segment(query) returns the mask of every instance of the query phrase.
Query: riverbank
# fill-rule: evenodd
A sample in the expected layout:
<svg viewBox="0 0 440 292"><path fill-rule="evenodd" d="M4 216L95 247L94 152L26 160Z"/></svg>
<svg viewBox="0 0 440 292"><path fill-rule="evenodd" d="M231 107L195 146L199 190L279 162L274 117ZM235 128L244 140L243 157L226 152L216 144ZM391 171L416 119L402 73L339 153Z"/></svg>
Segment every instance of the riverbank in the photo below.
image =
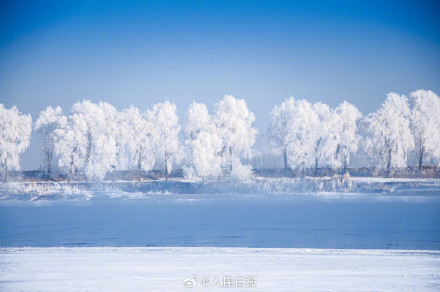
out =
<svg viewBox="0 0 440 292"><path fill-rule="evenodd" d="M255 178L243 180L224 179L220 180L191 181L182 179L160 180L153 180L138 182L126 181L85 183L87 182L47 182L43 181L31 182L18 182L0 183L0 200L41 200L74 199L114 198L116 197L137 198L150 194L311 194L330 193L334 192L352 194L358 193L367 194L397 194L410 191L415 195L421 194L440 195L440 179L404 178L350 177L346 176L329 177L281 178Z"/></svg>

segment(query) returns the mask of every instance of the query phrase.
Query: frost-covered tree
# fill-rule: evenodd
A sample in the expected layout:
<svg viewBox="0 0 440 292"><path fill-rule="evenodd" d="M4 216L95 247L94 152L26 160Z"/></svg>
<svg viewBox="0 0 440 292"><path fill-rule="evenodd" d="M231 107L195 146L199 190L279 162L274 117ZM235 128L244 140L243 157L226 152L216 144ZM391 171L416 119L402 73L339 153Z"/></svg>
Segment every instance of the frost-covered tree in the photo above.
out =
<svg viewBox="0 0 440 292"><path fill-rule="evenodd" d="M86 165L85 172L87 178L101 180L105 177L106 173L115 170L118 164L118 155L121 147L118 147L117 139L121 139L117 135L119 132L118 117L119 115L117 111L111 104L104 102L99 102L97 105L97 109L95 113L94 121L95 123L92 129L92 145L88 164Z"/></svg>
<svg viewBox="0 0 440 292"><path fill-rule="evenodd" d="M20 168L19 161L21 155L29 145L32 128L32 121L31 116L22 114L15 106L9 109L5 108L3 104L0 104L0 164L3 174L3 179L5 183L8 178L8 172L10 169L14 169L18 170Z"/></svg>
<svg viewBox="0 0 440 292"><path fill-rule="evenodd" d="M110 104L102 102L96 104L86 100L85 101L74 104L72 108L72 115L84 121L86 125L86 136L87 140L86 147L86 152L84 164L84 170L85 174L88 179L103 179L106 173L116 166L116 153L115 124L116 109Z"/></svg>
<svg viewBox="0 0 440 292"><path fill-rule="evenodd" d="M115 142L115 163L113 169L113 174L115 170L124 170L128 168L128 163L127 146L126 144L129 139L128 135L129 131L126 120L126 117L123 112L116 111L110 116L111 120L110 127L110 132L111 132ZM114 177L111 179L114 180Z"/></svg>
<svg viewBox="0 0 440 292"><path fill-rule="evenodd" d="M130 168L136 168L139 172L139 180L141 180L141 170L148 171L153 168L155 161L153 138L154 127L150 121L148 121L145 113L141 113L138 108L132 106L129 108L122 111L124 118L123 126L125 134L125 142L127 150L126 154L128 166Z"/></svg>
<svg viewBox="0 0 440 292"><path fill-rule="evenodd" d="M190 106L187 112L186 117L184 128L185 133L189 139L194 140L197 134L206 129L209 128L209 124L212 123L212 119L205 104L201 103L193 102Z"/></svg>
<svg viewBox="0 0 440 292"><path fill-rule="evenodd" d="M413 107L411 116L412 126L418 148L418 157L419 155L418 164L419 170L421 170L423 163L423 159L426 157L435 159L440 162L440 99L438 95L429 90L418 90L411 93L411 97L413 102Z"/></svg>
<svg viewBox="0 0 440 292"><path fill-rule="evenodd" d="M379 154L381 166L386 168L387 177L389 178L391 167L403 167L407 165L407 158L409 153L414 147L414 140L410 130L410 110L406 96L392 92L387 95L386 100L378 111L367 116L366 119L368 126L367 130L371 135L368 142L371 154Z"/></svg>
<svg viewBox="0 0 440 292"><path fill-rule="evenodd" d="M88 162L85 168L85 175L88 180L102 180L108 172L113 171L116 167L116 145L114 137L111 135L98 135L93 138L93 143L91 149L91 153L89 157Z"/></svg>
<svg viewBox="0 0 440 292"><path fill-rule="evenodd" d="M167 180L172 169L173 164L178 162L181 157L179 141L178 136L180 128L176 111L176 105L167 101L166 102L155 104L152 110L147 112L147 118L149 122L151 122L154 128L152 135L156 156L159 160L163 160L166 180Z"/></svg>
<svg viewBox="0 0 440 292"><path fill-rule="evenodd" d="M315 177L317 174L319 164L330 164L334 157L335 147L333 131L333 118L334 114L328 105L318 102L313 105L313 109L316 114L318 119L313 123L314 119L309 121L308 125L310 128L310 134L309 139L314 140L315 145L314 150L315 151L314 156L315 164L314 171Z"/></svg>
<svg viewBox="0 0 440 292"><path fill-rule="evenodd" d="M289 167L288 164L288 153L291 135L288 132L290 124L293 123L293 116L294 108L295 104L293 98L289 98L291 99L287 99L279 105L275 105L275 106L270 113L271 121L270 119L269 133L269 137L270 141L274 144L276 148L281 154L283 158L284 165L284 169L287 171Z"/></svg>
<svg viewBox="0 0 440 292"><path fill-rule="evenodd" d="M317 131L320 120L318 115L311 103L303 99L295 99L292 97L285 100L279 108L285 109L287 118L284 141L284 145L286 153L286 157L288 166L293 169L300 169L304 171L305 167L310 167L315 163L317 140ZM276 126L281 128L277 131L285 131L280 126ZM284 122L279 124L283 125Z"/></svg>
<svg viewBox="0 0 440 292"><path fill-rule="evenodd" d="M69 168L70 177L80 170L84 170L84 173L87 179L100 180L104 178L106 173L116 168L117 146L116 138L117 128L117 111L113 106L107 103L103 102L96 104L86 100L74 104L71 111L70 115L63 121L64 125L58 131L59 138L55 149L60 156L59 165Z"/></svg>
<svg viewBox="0 0 440 292"><path fill-rule="evenodd" d="M248 159L252 157L252 148L255 142L257 131L252 125L255 120L254 114L248 109L245 101L241 99L237 99L230 95L226 95L220 102L215 105L213 121L219 132L222 142L221 156L222 158L222 169L228 174L239 177L245 177L251 174L250 166L242 164L241 159Z"/></svg>
<svg viewBox="0 0 440 292"><path fill-rule="evenodd" d="M347 166L350 161L350 153L354 153L357 151L360 138L357 132L357 124L362 115L358 109L353 105L345 101L335 109L333 116L333 120L331 124L333 134L336 145L335 159L333 161L333 166L338 167L343 166L344 174L347 170Z"/></svg>
<svg viewBox="0 0 440 292"><path fill-rule="evenodd" d="M193 102L188 109L184 130L185 134L185 144L187 160L187 165L185 168L185 173L187 177L197 177L201 178L208 177L218 177L221 173L221 158L219 154L222 147L222 142L217 129L214 124L205 104Z"/></svg>
<svg viewBox="0 0 440 292"><path fill-rule="evenodd" d="M93 133L96 128L96 124L95 115L98 111L98 106L94 103L88 100L83 100L85 101L75 103L72 107L71 114L70 113L71 121L75 124L81 124L82 133L85 137L86 141L85 148L84 163L83 161L84 169L88 165L92 149L93 137L92 131Z"/></svg>
<svg viewBox="0 0 440 292"><path fill-rule="evenodd" d="M271 113L271 122L269 132L269 136L283 156L285 170L287 170L289 166L293 168L298 168L312 166L313 163L315 167L315 175L316 175L319 162L324 163L328 162L329 152L328 145L331 117L332 113L328 105L321 103L317 103L312 106L307 100L297 100L292 97L287 99L279 106L275 106Z"/></svg>
<svg viewBox="0 0 440 292"><path fill-rule="evenodd" d="M58 158L58 167L67 169L68 173L68 180L70 181L78 172L84 168L85 162L87 139L87 124L77 115L70 115L68 116L62 116L59 121L60 127L55 130L56 140L54 150L55 150L55 154Z"/></svg>
<svg viewBox="0 0 440 292"><path fill-rule="evenodd" d="M323 164L325 165L340 166L342 162L345 167L349 160L349 153L356 151L358 137L356 134L356 122L359 118L360 114L355 107L346 102L342 103L336 110L332 110L328 105L319 102L312 105L309 101L291 98L287 99L279 106L275 106L271 113L271 122L269 132L269 136L283 156L285 168L289 166L293 168L303 169L313 165L315 170L315 175L317 175L318 166Z"/></svg>
<svg viewBox="0 0 440 292"><path fill-rule="evenodd" d="M105 177L106 173L115 169L117 164L117 153L118 153L116 137L118 125L117 124L117 110L111 105L104 102L100 102L97 104L88 104L86 100L75 114L80 114L87 121L88 129L87 136L88 140L85 170L85 174L88 179L94 179L101 180ZM84 117L87 115L91 115L86 118Z"/></svg>
<svg viewBox="0 0 440 292"><path fill-rule="evenodd" d="M50 176L53 169L54 158L55 152L55 144L57 139L56 134L56 130L62 125L60 124L62 117L62 109L58 106L55 108L49 106L43 111L41 111L39 117L35 123L34 129L38 132L41 137L43 145L41 151L45 171L48 176Z"/></svg>

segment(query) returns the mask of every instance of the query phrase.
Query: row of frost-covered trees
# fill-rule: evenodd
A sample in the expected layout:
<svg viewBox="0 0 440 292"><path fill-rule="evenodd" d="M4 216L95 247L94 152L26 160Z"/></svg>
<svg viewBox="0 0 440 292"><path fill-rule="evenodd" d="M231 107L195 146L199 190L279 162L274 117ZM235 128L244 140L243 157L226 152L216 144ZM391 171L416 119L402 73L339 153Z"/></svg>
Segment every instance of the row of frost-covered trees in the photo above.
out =
<svg viewBox="0 0 440 292"><path fill-rule="evenodd" d="M393 92L388 94L387 98L378 111L363 117L355 106L345 101L334 109L320 102L313 104L305 100L290 98L274 108L271 113L270 137L275 143L282 154L285 168L315 168L315 175L319 164L336 168L343 168L344 172L349 164L351 155L356 155L360 146L372 161L376 161L382 169L385 169L388 177L392 168L406 167L410 152L417 149L419 159L418 166L421 170L424 158L440 163L440 99L433 91L419 90L410 94L411 99Z"/></svg>
<svg viewBox="0 0 440 292"><path fill-rule="evenodd" d="M102 180L106 174L121 170L136 170L147 171L159 166L163 169L166 180L173 167L180 166L187 178L248 177L253 173L249 161L256 153L253 148L258 132L253 126L255 118L244 101L228 95L214 106L214 112L210 114L205 104L192 102L185 116L182 130L176 111L176 106L168 101L154 105L152 109L142 111L133 106L120 111L108 103L102 102L96 104L87 100L73 104L69 113L64 113L60 107L43 110L33 126L30 115L21 114L15 106L8 110L0 103L0 165L5 181L9 169L19 169L19 157L29 145L32 128L42 137L42 165L49 176L56 169L67 174L69 180L81 174L88 180ZM335 108L320 102L312 104L308 100L291 98L272 108L267 136L273 147L270 151L278 153L285 169L293 169L304 173L305 169L313 169L316 176L319 166L346 171L352 158L360 155L360 148L369 161L376 161L389 177L390 170L407 166L410 153L417 153L419 170L427 160L436 165L440 163L440 99L433 91L419 90L411 93L409 98L392 92L388 94L386 100L376 112L363 116L355 106L345 101Z"/></svg>

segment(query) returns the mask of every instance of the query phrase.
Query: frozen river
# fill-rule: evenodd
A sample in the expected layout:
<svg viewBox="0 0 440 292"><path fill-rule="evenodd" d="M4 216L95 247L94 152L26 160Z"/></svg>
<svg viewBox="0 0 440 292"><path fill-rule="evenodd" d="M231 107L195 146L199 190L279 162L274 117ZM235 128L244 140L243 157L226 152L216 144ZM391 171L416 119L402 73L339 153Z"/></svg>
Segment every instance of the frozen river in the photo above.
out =
<svg viewBox="0 0 440 292"><path fill-rule="evenodd" d="M79 201L1 202L0 207L0 247L73 247L114 246L129 247L200 246L272 248L280 247L301 248L385 249L440 250L440 199L436 196L413 196L409 195L387 196L329 194L316 196L308 195L152 195L144 196L140 199L123 199Z"/></svg>
<svg viewBox="0 0 440 292"><path fill-rule="evenodd" d="M440 199L437 193L386 195L369 195L328 193L317 195L162 195L133 194L136 199L116 194L89 200L13 201L0 202L0 291L59 291L60 287L65 291L181 291L188 283L191 291L201 291L218 287L250 287L254 291L438 291L440 284Z"/></svg>

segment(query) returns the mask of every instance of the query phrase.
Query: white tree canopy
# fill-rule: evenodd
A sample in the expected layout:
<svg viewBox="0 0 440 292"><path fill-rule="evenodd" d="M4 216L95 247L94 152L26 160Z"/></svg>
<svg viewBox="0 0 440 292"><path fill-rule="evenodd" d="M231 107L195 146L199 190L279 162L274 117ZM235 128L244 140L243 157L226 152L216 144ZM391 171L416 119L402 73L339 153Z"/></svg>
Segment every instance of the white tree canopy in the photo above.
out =
<svg viewBox="0 0 440 292"><path fill-rule="evenodd" d="M148 171L152 169L155 163L155 160L153 140L154 127L151 121L147 120L147 113L141 113L138 108L132 106L127 109L124 109L122 113L123 117L123 125L125 136L126 149L127 149L126 155L129 169L135 169Z"/></svg>
<svg viewBox="0 0 440 292"><path fill-rule="evenodd" d="M301 169L315 165L315 176L319 165L330 165L334 167L339 167L343 161L345 166L349 159L349 153L357 150L358 137L356 133L357 129L356 123L360 116L359 111L352 105L346 102L343 103L334 110L324 103L318 102L313 105L304 99L295 99L291 97L279 105L274 107L270 114L271 120L269 131L269 137L283 156L285 168L289 167L294 168Z"/></svg>
<svg viewBox="0 0 440 292"><path fill-rule="evenodd" d="M117 163L116 159L117 155L116 131L117 125L117 111L113 106L107 103L103 102L96 104L86 100L74 104L70 114L67 118L60 119L60 123L61 127L56 131L58 138L55 147L55 151L59 156L59 166L68 168L71 175L83 169L87 179L96 180L102 180L107 172L115 169Z"/></svg>
<svg viewBox="0 0 440 292"><path fill-rule="evenodd" d="M185 133L185 143L187 162L185 168L185 175L189 178L195 178L218 177L221 173L221 158L219 154L222 148L222 141L219 135L219 131L215 126L205 104L193 102L190 106L188 110L184 129Z"/></svg>
<svg viewBox="0 0 440 292"><path fill-rule="evenodd" d="M331 164L334 159L334 154L336 150L335 144L336 146L335 136L333 132L334 130L334 111L326 104L319 102L313 104L313 109L316 113L318 119L315 124L313 123L309 123L310 129L310 133L315 133L315 135L311 135L310 139L314 140L315 146L315 175L317 175L317 170L319 165L327 165Z"/></svg>
<svg viewBox="0 0 440 292"><path fill-rule="evenodd" d="M219 132L222 142L222 148L221 152L222 160L222 166L225 172L231 175L241 177L248 176L251 174L250 167L242 164L241 159L248 159L252 157L253 153L253 146L255 142L257 131L253 126L255 119L254 114L248 109L245 101L241 99L237 99L230 95L226 95L219 103L215 104L214 117L214 123Z"/></svg>
<svg viewBox="0 0 440 292"><path fill-rule="evenodd" d="M29 145L32 128L32 120L30 115L21 114L16 106L9 109L5 108L3 104L0 104L0 164L2 168L4 176L4 181L7 181L8 171L12 169L16 170L20 169L20 156L26 149Z"/></svg>
<svg viewBox="0 0 440 292"><path fill-rule="evenodd" d="M72 176L84 168L85 162L87 139L87 125L78 115L60 116L60 127L55 130L56 140L54 149L58 159L58 167L67 169L69 174L69 181L72 177Z"/></svg>
<svg viewBox="0 0 440 292"><path fill-rule="evenodd" d="M87 100L75 103L67 115L63 115L61 108L48 107L41 112L34 126L35 131L41 135L43 143L42 154L45 172L51 173L56 165L61 170L69 173L69 179L101 180L111 171L113 179L117 170L139 170L139 181L143 171L150 171L155 167L164 168L166 180L174 166L181 166L187 178L249 177L252 173L251 166L246 164L253 158L257 131L254 127L255 116L248 108L246 102L226 94L214 107L212 116L204 103L192 103L187 112L182 136L175 104L168 101L154 105L151 110L141 111L133 106L120 111L106 102L93 103ZM440 97L430 90L417 90L410 94L410 103L404 95L391 92L378 110L361 119L362 115L355 106L345 101L334 109L323 103L319 102L313 104L304 99L289 98L274 107L270 113L269 140L273 143L275 151L283 156L285 169L295 169L302 170L314 168L316 175L318 169L323 167L342 168L346 170L348 165L372 167L375 162L389 173L391 169L405 167L408 163L408 156L418 155L418 165L421 170L423 163L440 165ZM32 128L31 116L20 113L15 106L8 110L0 103L0 168L6 175L9 169L18 169L20 154L28 147ZM278 167L273 161L275 156L272 152L261 161L259 168Z"/></svg>
<svg viewBox="0 0 440 292"><path fill-rule="evenodd" d="M379 162L381 166L386 168L389 177L391 167L403 167L407 165L407 160L409 152L414 149L414 140L410 130L410 110L406 96L392 92L387 95L386 100L378 111L367 116L366 120L368 124L368 130L371 135L369 138L369 148L372 155L377 153L379 157Z"/></svg>
<svg viewBox="0 0 440 292"><path fill-rule="evenodd" d="M185 133L190 139L194 139L195 137L200 131L208 129L211 122L212 124L212 119L205 104L201 103L193 102L190 106L186 115L186 117L184 129Z"/></svg>
<svg viewBox="0 0 440 292"><path fill-rule="evenodd" d="M103 179L106 173L116 167L116 152L115 125L116 109L110 104L103 102L96 104L87 100L74 104L73 106L71 115L77 119L83 120L86 126L84 134L86 138L86 148L84 165L84 172L87 178L92 180L96 179L98 180Z"/></svg>
<svg viewBox="0 0 440 292"><path fill-rule="evenodd" d="M344 100L334 111L332 126L332 131L334 135L334 139L336 146L335 158L333 161L333 166L336 167L344 166L344 172L350 160L350 153L356 153L360 138L357 132L357 124L362 115L356 107Z"/></svg>
<svg viewBox="0 0 440 292"><path fill-rule="evenodd" d="M411 95L413 106L411 117L412 127L418 147L419 161L419 170L422 166L424 157L430 158L436 160L437 163L440 163L440 99L438 95L429 90L418 90L411 93Z"/></svg>
<svg viewBox="0 0 440 292"><path fill-rule="evenodd" d="M318 127L320 123L319 117L317 113L314 109L311 103L303 99L295 99L292 97L285 101L286 105L291 116L289 124L287 126L287 161L290 168L298 168L303 169L314 165L316 156L316 148L318 137Z"/></svg>
<svg viewBox="0 0 440 292"><path fill-rule="evenodd" d="M168 179L168 176L172 169L173 164L179 162L182 156L178 136L180 131L180 127L176 110L176 105L167 101L160 103L154 105L152 110L147 112L147 119L154 125L153 138L153 144L155 149L156 159L164 161L164 167L166 179Z"/></svg>
<svg viewBox="0 0 440 292"><path fill-rule="evenodd" d="M289 145L292 141L289 139L292 137L289 133L289 127L293 122L293 114L295 106L294 98L289 98L291 99L287 99L279 105L275 105L275 106L270 113L269 138L271 142L275 145L277 151L281 153L283 157L285 170L289 169L288 168L288 155Z"/></svg>
<svg viewBox="0 0 440 292"><path fill-rule="evenodd" d="M60 128L61 124L62 114L62 109L58 106L55 108L49 106L43 111L41 111L39 117L35 123L34 129L40 134L43 143L41 151L43 159L44 167L45 171L49 174L52 172L55 152L55 144L57 139L56 134L56 130Z"/></svg>
<svg viewBox="0 0 440 292"><path fill-rule="evenodd" d="M117 110L110 104L103 102L99 102L98 104L86 109L92 111L93 117L88 120L89 129L90 149L86 162L85 173L87 178L101 180L105 177L106 173L116 168L117 164L117 141L116 137L117 131Z"/></svg>

